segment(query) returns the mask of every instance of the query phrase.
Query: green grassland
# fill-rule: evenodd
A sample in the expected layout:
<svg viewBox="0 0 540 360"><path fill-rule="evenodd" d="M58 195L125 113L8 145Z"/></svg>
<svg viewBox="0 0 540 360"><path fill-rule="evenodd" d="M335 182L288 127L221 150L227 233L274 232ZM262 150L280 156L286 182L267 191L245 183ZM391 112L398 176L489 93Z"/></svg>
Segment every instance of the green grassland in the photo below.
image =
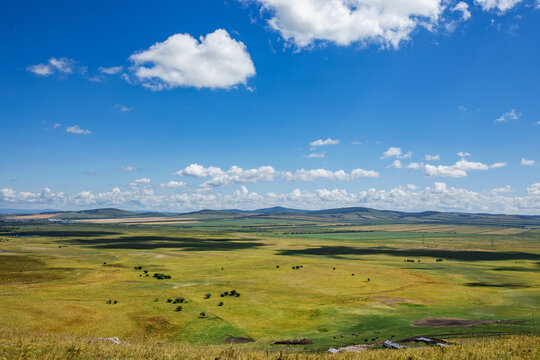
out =
<svg viewBox="0 0 540 360"><path fill-rule="evenodd" d="M251 338L254 343L235 345L256 350L281 348L272 344L279 340L308 338L314 343L299 348L316 350L353 344L372 344L387 339L399 339L419 335L439 335L446 338L508 334L537 333L540 327L540 231L533 226L509 228L492 225L449 224L423 227L410 223L388 228L352 223L265 217L234 217L202 214L198 223L159 225L137 225L55 224L42 221L0 223L0 265L0 330L82 337L116 337L128 341L162 341L212 345L224 344L232 337ZM427 318L454 318L480 320L485 322L459 327L414 326L413 321ZM153 273L171 275L170 279L157 280ZM232 290L241 296L219 295ZM183 297L183 303L166 302Z"/></svg>

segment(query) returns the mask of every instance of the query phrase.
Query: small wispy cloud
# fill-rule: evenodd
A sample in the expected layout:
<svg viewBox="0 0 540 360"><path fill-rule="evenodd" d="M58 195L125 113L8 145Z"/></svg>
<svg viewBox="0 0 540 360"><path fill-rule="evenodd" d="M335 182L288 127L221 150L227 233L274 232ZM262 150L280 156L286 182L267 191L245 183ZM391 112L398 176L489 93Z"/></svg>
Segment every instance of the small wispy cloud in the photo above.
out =
<svg viewBox="0 0 540 360"><path fill-rule="evenodd" d="M514 108L510 111L505 113L495 120L495 122L504 122L510 120L518 120L521 116L522 114L517 112Z"/></svg>
<svg viewBox="0 0 540 360"><path fill-rule="evenodd" d="M321 152L319 153L312 153L308 155L307 154L307 158L316 158L320 159L325 158L325 152Z"/></svg>
<svg viewBox="0 0 540 360"><path fill-rule="evenodd" d="M469 19L470 17L471 19L471 14L469 10L468 9L469 5L466 3L462 1L461 1L455 5L452 9L452 11L457 11L461 12L462 18L464 21Z"/></svg>
<svg viewBox="0 0 540 360"><path fill-rule="evenodd" d="M42 76L49 76L55 73L71 74L76 70L77 66L76 67L77 62L75 60L65 57L59 58L51 57L47 63L43 63L29 66L25 69L37 75ZM80 70L84 70L84 68L80 68Z"/></svg>
<svg viewBox="0 0 540 360"><path fill-rule="evenodd" d="M181 188L186 186L186 183L181 181L169 181L168 183L159 184L160 188Z"/></svg>
<svg viewBox="0 0 540 360"><path fill-rule="evenodd" d="M132 166L121 166L120 169L121 171L126 172L131 172L141 170L137 168L138 167Z"/></svg>
<svg viewBox="0 0 540 360"><path fill-rule="evenodd" d="M436 155L426 154L425 156L425 160L428 161L435 161L440 160L440 155Z"/></svg>
<svg viewBox="0 0 540 360"><path fill-rule="evenodd" d="M328 138L324 140L323 139L319 139L311 142L309 145L313 147L323 146L330 145L335 145L340 143L340 140Z"/></svg>
<svg viewBox="0 0 540 360"><path fill-rule="evenodd" d="M62 126L62 124L60 123L55 123L53 127L55 129L56 129Z"/></svg>
<svg viewBox="0 0 540 360"><path fill-rule="evenodd" d="M135 108L133 107L129 107L125 105L119 104L117 104L113 107L116 108L118 111L123 112L129 112L133 110Z"/></svg>
<svg viewBox="0 0 540 360"><path fill-rule="evenodd" d="M73 126L69 126L66 128L66 132L76 134L82 135L86 135L91 134L91 131L87 129L83 129L78 126L79 125L75 125Z"/></svg>
<svg viewBox="0 0 540 360"><path fill-rule="evenodd" d="M535 160L528 159L524 158L522 158L520 164L526 166L530 166L534 165L535 161Z"/></svg>
<svg viewBox="0 0 540 360"><path fill-rule="evenodd" d="M459 157L463 157L461 158L471 156L471 153L467 152L458 152L457 155Z"/></svg>
<svg viewBox="0 0 540 360"><path fill-rule="evenodd" d="M120 73L123 69L123 67L121 66L115 66L111 67L100 67L98 68L99 72L108 75L112 75Z"/></svg>
<svg viewBox="0 0 540 360"><path fill-rule="evenodd" d="M397 147L390 147L389 149L384 152L380 158L383 159L391 157L396 157L400 159L406 159L412 157L412 152L403 153L401 148Z"/></svg>
<svg viewBox="0 0 540 360"><path fill-rule="evenodd" d="M490 168L499 168L507 166L507 163L505 162L497 162L495 163L491 165L490 164Z"/></svg>

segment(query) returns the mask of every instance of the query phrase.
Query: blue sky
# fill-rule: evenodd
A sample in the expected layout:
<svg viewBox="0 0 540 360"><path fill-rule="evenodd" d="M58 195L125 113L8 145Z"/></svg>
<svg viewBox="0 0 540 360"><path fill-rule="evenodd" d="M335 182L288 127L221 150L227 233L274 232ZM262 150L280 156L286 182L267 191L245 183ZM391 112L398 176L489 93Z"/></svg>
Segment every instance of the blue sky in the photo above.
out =
<svg viewBox="0 0 540 360"><path fill-rule="evenodd" d="M536 1L502 0L451 1L435 0L301 0L293 2L283 0L221 1L186 2L165 1L150 5L143 1L86 3L55 1L47 4L31 0L0 4L0 34L4 50L1 61L0 112L0 174L0 208L39 209L74 209L112 206L124 208L181 211L205 208L254 208L277 205L315 209L346 206L369 206L384 209L473 211L540 214L540 70L540 3Z"/></svg>

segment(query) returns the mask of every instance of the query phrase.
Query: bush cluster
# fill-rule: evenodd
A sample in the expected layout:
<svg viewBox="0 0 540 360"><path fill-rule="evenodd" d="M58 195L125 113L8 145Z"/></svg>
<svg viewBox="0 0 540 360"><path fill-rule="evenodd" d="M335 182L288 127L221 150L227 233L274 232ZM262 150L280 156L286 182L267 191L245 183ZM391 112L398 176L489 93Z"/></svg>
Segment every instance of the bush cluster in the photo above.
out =
<svg viewBox="0 0 540 360"><path fill-rule="evenodd" d="M171 279L171 276L169 275L164 274L160 273L155 273L154 272L153 277L159 280L166 279Z"/></svg>
<svg viewBox="0 0 540 360"><path fill-rule="evenodd" d="M240 295L240 293L235 290L231 290L230 292L228 291L223 292L225 293L220 294L221 297L230 296L235 297L239 297Z"/></svg>

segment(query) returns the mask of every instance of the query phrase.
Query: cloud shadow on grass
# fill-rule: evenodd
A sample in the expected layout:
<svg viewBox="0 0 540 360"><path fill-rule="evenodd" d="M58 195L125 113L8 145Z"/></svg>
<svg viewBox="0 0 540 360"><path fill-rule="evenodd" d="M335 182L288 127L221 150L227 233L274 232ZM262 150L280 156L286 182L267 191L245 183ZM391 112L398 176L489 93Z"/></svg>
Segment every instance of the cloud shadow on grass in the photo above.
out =
<svg viewBox="0 0 540 360"><path fill-rule="evenodd" d="M141 250L164 249L180 249L188 251L223 251L240 250L254 248L262 246L264 244L248 239L244 239L240 240L223 238L208 238L176 237L140 236L123 236L125 237L109 238L75 239L63 241L64 244L73 245L83 245L101 249L126 249Z"/></svg>
<svg viewBox="0 0 540 360"><path fill-rule="evenodd" d="M335 257L346 255L385 255L408 258L425 257L441 258L450 260L471 261L488 261L511 260L536 260L540 259L540 255L531 253L517 252L504 252L453 250L427 249L406 249L384 248L360 248L344 246L320 246L322 247L288 250L282 250L277 253L281 255L297 256L308 255Z"/></svg>

